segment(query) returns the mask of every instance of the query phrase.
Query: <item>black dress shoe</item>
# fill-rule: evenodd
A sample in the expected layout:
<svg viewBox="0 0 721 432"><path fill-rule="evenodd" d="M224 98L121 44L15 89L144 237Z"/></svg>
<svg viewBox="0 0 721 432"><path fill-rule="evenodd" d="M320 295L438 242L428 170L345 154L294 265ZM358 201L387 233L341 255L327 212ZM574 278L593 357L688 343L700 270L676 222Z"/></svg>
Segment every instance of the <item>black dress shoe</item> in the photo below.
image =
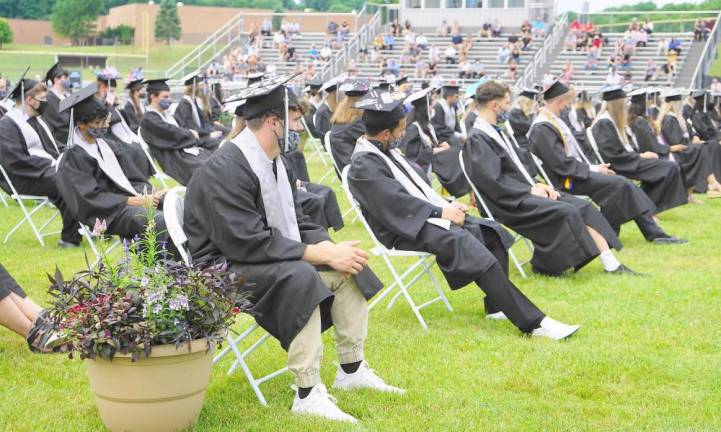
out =
<svg viewBox="0 0 721 432"><path fill-rule="evenodd" d="M620 264L618 268L612 271L606 271L606 273L620 275L642 276L649 276L649 275L642 273L636 272L622 264Z"/></svg>
<svg viewBox="0 0 721 432"><path fill-rule="evenodd" d="M652 240L653 243L658 244L686 244L690 242L686 239L682 239L671 236L667 236L669 237L659 237Z"/></svg>
<svg viewBox="0 0 721 432"><path fill-rule="evenodd" d="M555 273L543 270L538 268L538 267L531 265L531 271L536 274L549 277L561 277L563 274L563 272L559 273Z"/></svg>
<svg viewBox="0 0 721 432"><path fill-rule="evenodd" d="M77 248L81 246L80 243L69 242L61 240L58 242L58 246L63 249L66 249Z"/></svg>

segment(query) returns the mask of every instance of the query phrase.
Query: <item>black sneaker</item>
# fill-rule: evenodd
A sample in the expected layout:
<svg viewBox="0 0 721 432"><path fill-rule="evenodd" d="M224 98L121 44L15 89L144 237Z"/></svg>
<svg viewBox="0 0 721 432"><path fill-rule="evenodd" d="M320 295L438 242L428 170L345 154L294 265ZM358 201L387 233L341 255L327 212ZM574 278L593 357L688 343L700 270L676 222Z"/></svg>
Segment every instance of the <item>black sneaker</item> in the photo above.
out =
<svg viewBox="0 0 721 432"><path fill-rule="evenodd" d="M689 241L685 239L677 238L673 236L669 236L667 237L659 237L652 240L653 243L658 244L664 245L667 244L685 244L689 243Z"/></svg>
<svg viewBox="0 0 721 432"><path fill-rule="evenodd" d="M77 248L81 246L79 242L78 243L70 242L62 240L59 240L58 245L61 249L66 249Z"/></svg>
<svg viewBox="0 0 721 432"><path fill-rule="evenodd" d="M620 264L618 268L612 271L606 271L606 273L611 274L622 275L641 276L645 277L650 275L647 274L636 272L622 264Z"/></svg>

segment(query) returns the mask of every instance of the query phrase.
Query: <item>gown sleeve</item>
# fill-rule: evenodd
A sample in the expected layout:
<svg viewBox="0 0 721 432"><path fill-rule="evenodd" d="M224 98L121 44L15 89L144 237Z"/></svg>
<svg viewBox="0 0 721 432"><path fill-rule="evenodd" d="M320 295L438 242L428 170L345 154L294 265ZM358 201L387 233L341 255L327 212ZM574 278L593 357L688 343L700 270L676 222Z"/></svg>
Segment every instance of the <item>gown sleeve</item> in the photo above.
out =
<svg viewBox="0 0 721 432"><path fill-rule="evenodd" d="M558 176L563 178L570 177L584 179L589 178L589 165L566 155L563 142L560 136L554 131L550 125L541 123L533 127L530 134L529 139L531 147L534 152L543 162L547 170L551 171Z"/></svg>
<svg viewBox="0 0 721 432"><path fill-rule="evenodd" d="M165 150L177 150L197 146L198 142L190 131L165 122L161 119L157 113L152 112L148 112L143 118L141 125L141 133L148 144L154 147Z"/></svg>
<svg viewBox="0 0 721 432"><path fill-rule="evenodd" d="M0 156L2 159L3 167L7 170L9 175L36 179L46 176L54 175L54 168L50 159L29 155L24 139L17 126L9 117L5 117L0 122Z"/></svg>

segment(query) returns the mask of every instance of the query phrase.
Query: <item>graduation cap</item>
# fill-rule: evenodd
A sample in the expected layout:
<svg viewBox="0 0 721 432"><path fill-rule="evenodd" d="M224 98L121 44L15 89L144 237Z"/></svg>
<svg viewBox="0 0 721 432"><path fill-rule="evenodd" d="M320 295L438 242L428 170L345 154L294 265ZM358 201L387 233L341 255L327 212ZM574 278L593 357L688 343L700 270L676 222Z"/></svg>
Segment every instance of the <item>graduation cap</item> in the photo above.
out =
<svg viewBox="0 0 721 432"><path fill-rule="evenodd" d="M568 87L559 80L555 79L543 92L543 100L550 100L565 94L570 91L569 87Z"/></svg>
<svg viewBox="0 0 721 432"><path fill-rule="evenodd" d="M408 82L408 76L402 76L395 81L395 85L397 86L400 86Z"/></svg>
<svg viewBox="0 0 721 432"><path fill-rule="evenodd" d="M60 62L56 62L47 72L45 78L46 83L52 83L55 78L65 76L69 76L69 72L60 66Z"/></svg>
<svg viewBox="0 0 721 432"><path fill-rule="evenodd" d="M621 86L612 86L606 88L601 91L602 98L605 102L621 99L626 97L626 93Z"/></svg>
<svg viewBox="0 0 721 432"><path fill-rule="evenodd" d="M372 89L361 99L354 105L355 108L364 109L363 121L366 126L372 125L378 127L391 126L400 120L404 118L406 114L403 106L403 102L406 97L402 92L389 92L378 89Z"/></svg>
<svg viewBox="0 0 721 432"><path fill-rule="evenodd" d="M185 86L197 85L200 82L204 80L204 78L201 74L196 71L194 71L181 78L181 80Z"/></svg>
<svg viewBox="0 0 721 432"><path fill-rule="evenodd" d="M34 87L37 83L37 81L30 79L25 78L29 70L28 66L17 82L13 87L7 94L6 99L21 100L24 106L24 97L25 91Z"/></svg>
<svg viewBox="0 0 721 432"><path fill-rule="evenodd" d="M335 77L337 78L332 78L331 80L327 81L321 86L320 90L327 93L331 93L336 91L340 83L340 77Z"/></svg>
<svg viewBox="0 0 721 432"><path fill-rule="evenodd" d="M99 81L108 83L107 85L114 88L117 87L117 80L121 79L120 75L117 69L111 66L104 69L96 73L97 79Z"/></svg>
<svg viewBox="0 0 721 432"><path fill-rule="evenodd" d="M143 79L141 78L139 79L128 82L125 88L132 91L139 89L145 84Z"/></svg>
<svg viewBox="0 0 721 432"><path fill-rule="evenodd" d="M223 111L230 113L232 113L237 116L239 117L243 117L243 105L244 105L246 101L244 100L239 100L241 101L237 101L226 103L223 108Z"/></svg>
<svg viewBox="0 0 721 432"><path fill-rule="evenodd" d="M428 97L431 92L430 86L415 92L408 96L404 101L404 105L411 104L415 106L421 105L424 103L428 103Z"/></svg>
<svg viewBox="0 0 721 432"><path fill-rule="evenodd" d="M353 79L345 82L339 86L339 91L343 92L347 96L352 97L356 97L365 95L370 89L370 85L367 80L357 79Z"/></svg>
<svg viewBox="0 0 721 432"><path fill-rule="evenodd" d="M682 100L683 96L685 92L683 90L677 89L670 89L663 93L664 99L667 102L678 101Z"/></svg>
<svg viewBox="0 0 721 432"><path fill-rule="evenodd" d="M443 96L451 96L456 94L459 92L460 86L457 81L453 80L452 80L442 85Z"/></svg>
<svg viewBox="0 0 721 432"><path fill-rule="evenodd" d="M159 79L153 79L145 80L141 83L145 85L148 93L158 93L162 91L170 91L170 87L167 84L168 78L161 78Z"/></svg>
<svg viewBox="0 0 721 432"><path fill-rule="evenodd" d="M523 88L519 94L520 97L524 97L535 100L538 96L539 95L539 91L535 89L525 88Z"/></svg>
<svg viewBox="0 0 721 432"><path fill-rule="evenodd" d="M699 100L705 97L706 93L706 91L702 89L698 90L695 90L691 92L691 95L693 99Z"/></svg>
<svg viewBox="0 0 721 432"><path fill-rule="evenodd" d="M248 75L247 80L247 85L251 85L261 81L264 79L265 75L263 72L256 72Z"/></svg>
<svg viewBox="0 0 721 432"><path fill-rule="evenodd" d="M75 125L75 117L77 116L90 114L101 108L106 108L106 104L95 96L99 86L94 82L60 101L59 112L64 112L70 109L70 117L69 132L67 146L69 148L73 146L73 140Z"/></svg>
<svg viewBox="0 0 721 432"><path fill-rule="evenodd" d="M648 89L643 88L639 88L639 89L634 90L629 93L628 94L632 103L639 103L643 102L645 103L648 93Z"/></svg>
<svg viewBox="0 0 721 432"><path fill-rule="evenodd" d="M315 90L315 91L320 90L323 85L323 81L319 78L317 77L312 79L306 83L306 87L304 88L304 92L307 92Z"/></svg>

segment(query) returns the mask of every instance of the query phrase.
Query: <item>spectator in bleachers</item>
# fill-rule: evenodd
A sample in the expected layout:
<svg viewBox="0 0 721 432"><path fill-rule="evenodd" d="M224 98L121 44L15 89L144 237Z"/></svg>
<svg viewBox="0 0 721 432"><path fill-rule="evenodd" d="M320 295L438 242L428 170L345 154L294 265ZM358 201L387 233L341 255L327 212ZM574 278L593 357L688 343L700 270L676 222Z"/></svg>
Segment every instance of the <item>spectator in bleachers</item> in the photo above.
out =
<svg viewBox="0 0 721 432"><path fill-rule="evenodd" d="M586 58L586 64L584 67L585 70L597 70L598 50L594 47L592 45L588 51Z"/></svg>
<svg viewBox="0 0 721 432"><path fill-rule="evenodd" d="M459 24L457 20L454 20L450 31L451 35L456 34L461 34L461 29Z"/></svg>
<svg viewBox="0 0 721 432"><path fill-rule="evenodd" d="M404 64L412 64L416 63L416 57L415 52L413 48L407 45L404 49L403 53L401 55L401 63Z"/></svg>
<svg viewBox="0 0 721 432"><path fill-rule="evenodd" d="M515 64L520 64L521 58L521 52L517 45L513 44L515 45L511 45L511 59L517 63Z"/></svg>
<svg viewBox="0 0 721 432"><path fill-rule="evenodd" d="M416 37L415 41L416 47L417 47L421 50L426 50L428 46L428 42L427 37L423 34L421 34Z"/></svg>
<svg viewBox="0 0 721 432"><path fill-rule="evenodd" d="M532 27L528 20L524 20L524 21L521 25L520 29L522 33L524 32L528 32L530 33L532 29Z"/></svg>
<svg viewBox="0 0 721 432"><path fill-rule="evenodd" d="M340 30L340 34L342 35L343 39L343 40L347 39L350 32L350 27L347 21L344 20L341 25Z"/></svg>
<svg viewBox="0 0 721 432"><path fill-rule="evenodd" d="M416 45L416 37L414 33L412 32L405 32L404 38L404 42L407 48L408 46L415 47Z"/></svg>
<svg viewBox="0 0 721 432"><path fill-rule="evenodd" d="M328 62L332 56L332 49L326 42L320 51L320 55L319 60L324 63Z"/></svg>
<svg viewBox="0 0 721 432"><path fill-rule="evenodd" d="M624 80L628 82L632 81L632 67L631 56L627 53L622 60L619 67L620 71L623 72Z"/></svg>
<svg viewBox="0 0 721 432"><path fill-rule="evenodd" d="M530 48L530 44L532 43L532 36L530 31L523 31L522 34L521 40L522 44L522 48L520 48L524 51L526 51Z"/></svg>
<svg viewBox="0 0 721 432"><path fill-rule="evenodd" d="M713 78L710 86L710 90L712 94L721 94L721 83L717 78Z"/></svg>
<svg viewBox="0 0 721 432"><path fill-rule="evenodd" d="M470 62L468 62L466 57L461 57L458 68L459 70L458 77L461 79L472 79L472 66Z"/></svg>
<svg viewBox="0 0 721 432"><path fill-rule="evenodd" d="M506 64L508 63L511 56L511 52L509 47L507 44L500 47L499 48L497 54L497 59L499 64Z"/></svg>
<svg viewBox="0 0 721 432"><path fill-rule="evenodd" d="M391 52L394 48L395 43L395 39L392 33L388 32L390 33L386 33L383 37L383 50L391 50Z"/></svg>
<svg viewBox="0 0 721 432"><path fill-rule="evenodd" d="M599 51L602 49L603 45L603 38L601 34L599 34L594 36L592 42L591 41L591 46Z"/></svg>
<svg viewBox="0 0 721 432"><path fill-rule="evenodd" d="M486 38L490 38L492 33L492 24L487 22L483 23L479 31L479 39L486 37Z"/></svg>
<svg viewBox="0 0 721 432"><path fill-rule="evenodd" d="M450 27L449 27L445 18L443 18L439 27L436 29L435 34L442 37L448 36L450 32Z"/></svg>
<svg viewBox="0 0 721 432"><path fill-rule="evenodd" d="M702 19L701 18L697 18L694 25L694 40L696 41L700 41L704 39L705 25Z"/></svg>
<svg viewBox="0 0 721 432"><path fill-rule="evenodd" d="M657 67L655 62L654 59L650 59L647 61L645 73L644 82L648 82L654 80L655 80L657 72Z"/></svg>
<svg viewBox="0 0 721 432"><path fill-rule="evenodd" d="M270 18L265 18L267 19L264 19L261 25L261 35L266 36L271 36L272 32L272 22Z"/></svg>
<svg viewBox="0 0 721 432"><path fill-rule="evenodd" d="M515 81L517 78L517 70L518 64L515 59L511 58L508 63L508 65L507 78L512 81Z"/></svg>
<svg viewBox="0 0 721 432"><path fill-rule="evenodd" d="M634 55L637 41L634 35L631 31L625 31L623 38L623 42L622 51L624 55L629 54Z"/></svg>
<svg viewBox="0 0 721 432"><path fill-rule="evenodd" d="M463 38L460 32L454 31L451 34L451 42L455 47L458 51L460 49L463 42Z"/></svg>
<svg viewBox="0 0 721 432"><path fill-rule="evenodd" d="M671 51L671 50L676 51L676 55L680 55L682 50L681 46L682 44L681 40L675 37L672 37L670 41L668 43L668 50Z"/></svg>
<svg viewBox="0 0 721 432"><path fill-rule="evenodd" d="M656 55L659 56L664 54L667 53L668 49L668 41L666 38L662 37L659 41L659 43L657 47L657 50Z"/></svg>
<svg viewBox="0 0 721 432"><path fill-rule="evenodd" d="M606 77L605 82L607 86L621 86L624 84L624 80L622 76L618 72L615 66L610 69L610 71Z"/></svg>
<svg viewBox="0 0 721 432"><path fill-rule="evenodd" d="M316 60L318 59L320 55L320 51L317 48L315 44L312 44L311 47L308 52L308 55L311 60Z"/></svg>
<svg viewBox="0 0 721 432"><path fill-rule="evenodd" d="M298 21L295 21L290 23L290 31L291 35L296 36L300 36L300 25Z"/></svg>
<svg viewBox="0 0 721 432"><path fill-rule="evenodd" d="M559 80L565 85L569 86L572 81L574 72L573 65L569 59L567 59L562 72L559 77Z"/></svg>
<svg viewBox="0 0 721 432"><path fill-rule="evenodd" d="M411 21L407 19L404 23L404 32L413 32Z"/></svg>
<svg viewBox="0 0 721 432"><path fill-rule="evenodd" d="M382 58L380 50L380 48L374 46L372 51L371 52L371 63L375 64L380 63L380 62Z"/></svg>
<svg viewBox="0 0 721 432"><path fill-rule="evenodd" d="M429 77L435 77L437 74L437 63L429 63L428 66L426 75Z"/></svg>
<svg viewBox="0 0 721 432"><path fill-rule="evenodd" d="M390 33L394 36L401 36L401 28L397 18L396 18L390 23L389 27L390 29Z"/></svg>
<svg viewBox="0 0 721 432"><path fill-rule="evenodd" d="M546 26L543 20L540 17L532 22L532 33L534 37L541 38L545 38Z"/></svg>
<svg viewBox="0 0 721 432"><path fill-rule="evenodd" d="M577 47L577 37L575 32L571 31L569 31L569 33L566 38L564 47L564 51L575 51Z"/></svg>
<svg viewBox="0 0 721 432"><path fill-rule="evenodd" d="M435 46L431 46L428 51L428 60L429 64L436 64L440 62L441 58L441 54L439 49Z"/></svg>
<svg viewBox="0 0 721 432"><path fill-rule="evenodd" d="M491 30L491 36L494 37L500 37L502 33L502 27L500 21L501 20L496 19Z"/></svg>
<svg viewBox="0 0 721 432"><path fill-rule="evenodd" d="M458 53L456 49L453 45L451 45L445 50L444 55L446 64L456 64L458 60Z"/></svg>
<svg viewBox="0 0 721 432"><path fill-rule="evenodd" d="M335 22L331 20L328 24L326 29L326 33L329 35L334 36L338 33L338 26Z"/></svg>
<svg viewBox="0 0 721 432"><path fill-rule="evenodd" d="M427 61L423 59L418 59L420 60L415 63L414 72L414 78L419 79L425 79L427 76L428 69L428 65Z"/></svg>
<svg viewBox="0 0 721 432"><path fill-rule="evenodd" d="M397 61L396 59L390 59L388 63L388 70L392 75L396 75L396 76L400 74L400 65Z"/></svg>
<svg viewBox="0 0 721 432"><path fill-rule="evenodd" d="M637 32L636 33L636 46L639 47L646 47L648 42L648 35L649 34L642 30Z"/></svg>
<svg viewBox="0 0 721 432"><path fill-rule="evenodd" d="M653 32L653 24L647 16L644 21L643 27L642 27L645 32L646 33L650 36Z"/></svg>

